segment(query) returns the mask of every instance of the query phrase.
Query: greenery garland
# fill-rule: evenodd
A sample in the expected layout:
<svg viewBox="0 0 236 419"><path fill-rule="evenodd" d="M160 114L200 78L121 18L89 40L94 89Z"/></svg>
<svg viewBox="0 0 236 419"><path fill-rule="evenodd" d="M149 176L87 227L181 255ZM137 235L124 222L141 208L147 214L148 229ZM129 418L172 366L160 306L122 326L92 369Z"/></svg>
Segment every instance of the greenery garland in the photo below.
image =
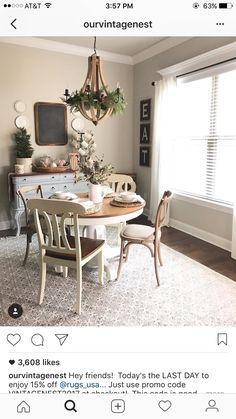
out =
<svg viewBox="0 0 236 419"><path fill-rule="evenodd" d="M104 112L109 109L113 109L111 115L114 115L118 113L123 113L125 109L126 105L123 94L119 87L114 91L110 91L106 92L104 88L101 88L98 92L94 92L90 90L83 92L80 89L79 93L77 90L73 93L67 98L62 100L67 103L65 104L69 105L71 112L76 111L76 112L80 111L81 104L83 104L85 109L88 110L92 107L96 109Z"/></svg>

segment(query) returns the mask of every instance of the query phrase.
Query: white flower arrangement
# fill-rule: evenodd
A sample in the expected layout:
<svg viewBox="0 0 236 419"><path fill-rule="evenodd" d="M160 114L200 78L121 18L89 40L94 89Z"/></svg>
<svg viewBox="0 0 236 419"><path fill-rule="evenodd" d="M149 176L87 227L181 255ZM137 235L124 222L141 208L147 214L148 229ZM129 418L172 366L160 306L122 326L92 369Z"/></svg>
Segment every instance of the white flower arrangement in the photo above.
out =
<svg viewBox="0 0 236 419"><path fill-rule="evenodd" d="M72 144L76 149L78 153L78 169L76 172L76 182L81 178L77 175L78 171L83 173L85 179L93 184L101 184L106 181L109 176L112 172L113 166L110 164L103 165L103 155L101 159L95 154L96 150L96 144L93 138L93 134L90 130L85 132L78 132L77 136L72 139Z"/></svg>

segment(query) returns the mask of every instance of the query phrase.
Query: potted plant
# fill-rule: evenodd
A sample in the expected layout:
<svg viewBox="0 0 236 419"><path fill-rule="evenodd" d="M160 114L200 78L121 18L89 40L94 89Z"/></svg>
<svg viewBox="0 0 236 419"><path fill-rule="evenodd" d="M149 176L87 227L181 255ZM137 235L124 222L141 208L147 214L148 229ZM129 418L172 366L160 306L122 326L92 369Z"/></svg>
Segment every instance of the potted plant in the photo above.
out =
<svg viewBox="0 0 236 419"><path fill-rule="evenodd" d="M113 167L110 163L105 165L103 162L103 155L101 159L95 154L96 148L96 144L93 139L93 135L90 131L83 133L84 132L79 132L77 137L72 140L72 142L78 153L77 155L78 161L77 169L75 172L75 178L77 182L80 178L79 172L82 172L85 180L89 182L90 199L95 203L99 203L102 202L102 183L106 181L112 172Z"/></svg>
<svg viewBox="0 0 236 419"><path fill-rule="evenodd" d="M32 155L34 151L34 149L31 144L30 139L31 135L27 133L27 132L26 128L19 128L17 132L15 133L16 149L16 163L24 166L24 171L25 173L30 172L32 172Z"/></svg>

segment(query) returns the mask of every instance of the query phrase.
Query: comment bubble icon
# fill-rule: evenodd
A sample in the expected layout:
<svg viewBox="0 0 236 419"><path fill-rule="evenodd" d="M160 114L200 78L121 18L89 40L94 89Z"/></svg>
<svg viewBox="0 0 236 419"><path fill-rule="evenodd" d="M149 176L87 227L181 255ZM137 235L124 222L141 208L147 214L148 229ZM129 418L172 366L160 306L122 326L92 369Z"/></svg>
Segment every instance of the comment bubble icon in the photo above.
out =
<svg viewBox="0 0 236 419"><path fill-rule="evenodd" d="M33 336L32 334L31 341L34 346L43 346L44 344L44 339L42 335L40 334L34 334Z"/></svg>

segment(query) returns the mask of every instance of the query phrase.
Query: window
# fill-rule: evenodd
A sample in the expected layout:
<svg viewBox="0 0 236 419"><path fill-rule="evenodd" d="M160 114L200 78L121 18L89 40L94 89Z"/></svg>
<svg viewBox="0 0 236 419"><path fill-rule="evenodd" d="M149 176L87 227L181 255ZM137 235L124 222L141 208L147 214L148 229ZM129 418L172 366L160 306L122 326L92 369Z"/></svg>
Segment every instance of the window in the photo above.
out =
<svg viewBox="0 0 236 419"><path fill-rule="evenodd" d="M236 166L236 70L232 70L193 81L178 82L177 89L177 127L176 134L172 141L173 158L172 167L172 187L175 191L223 203L233 203L234 193L232 186L235 180Z"/></svg>

